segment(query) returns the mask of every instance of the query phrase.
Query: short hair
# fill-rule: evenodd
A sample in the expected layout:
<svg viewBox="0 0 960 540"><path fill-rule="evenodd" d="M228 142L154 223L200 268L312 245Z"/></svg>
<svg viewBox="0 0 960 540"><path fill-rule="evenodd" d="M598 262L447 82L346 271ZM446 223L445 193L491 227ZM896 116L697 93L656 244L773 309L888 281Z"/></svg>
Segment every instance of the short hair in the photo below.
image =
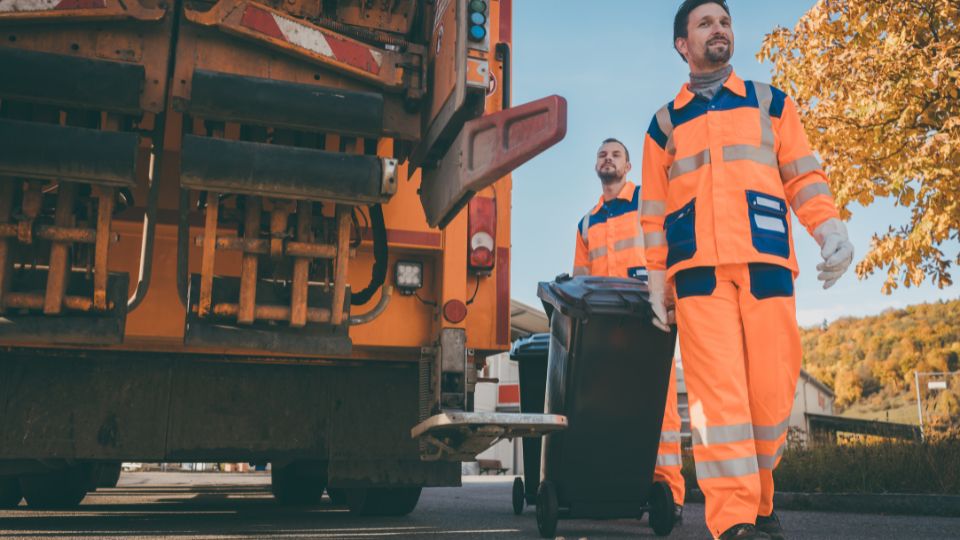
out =
<svg viewBox="0 0 960 540"><path fill-rule="evenodd" d="M686 63L686 60L676 47L676 40L679 38L687 38L688 34L687 30L690 13L695 9L705 4L712 3L719 5L730 16L730 11L726 0L684 0L678 9L674 19L673 45L682 58Z"/></svg>
<svg viewBox="0 0 960 540"><path fill-rule="evenodd" d="M601 148L604 144L611 143L615 143L620 144L623 148L625 153L626 161L630 163L630 156L629 151L623 142L615 138L610 137L602 141Z"/></svg>

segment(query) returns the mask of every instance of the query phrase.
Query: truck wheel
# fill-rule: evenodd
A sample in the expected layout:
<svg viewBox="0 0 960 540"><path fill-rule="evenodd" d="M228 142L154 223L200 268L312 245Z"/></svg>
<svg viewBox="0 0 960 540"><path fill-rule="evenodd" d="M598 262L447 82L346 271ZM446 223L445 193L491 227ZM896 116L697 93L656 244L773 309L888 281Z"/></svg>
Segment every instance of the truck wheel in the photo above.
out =
<svg viewBox="0 0 960 540"><path fill-rule="evenodd" d="M326 491L331 501L334 505L341 506L345 506L347 503L347 496L344 488L332 488L328 486Z"/></svg>
<svg viewBox="0 0 960 540"><path fill-rule="evenodd" d="M403 516L413 512L419 500L422 491L422 487L391 487L389 488L352 488L344 490L346 497L346 503L352 514L367 516Z"/></svg>
<svg viewBox="0 0 960 540"><path fill-rule="evenodd" d="M667 484L663 482L655 482L651 489L649 500L649 523L655 534L659 536L666 536L670 534L674 527L674 507L675 505L672 492Z"/></svg>
<svg viewBox="0 0 960 540"><path fill-rule="evenodd" d="M110 463L104 463L99 465L97 484L97 487L112 488L116 487L121 474L121 462L112 462Z"/></svg>
<svg viewBox="0 0 960 540"><path fill-rule="evenodd" d="M521 515L525 507L525 499L524 484L521 478L517 477L514 481L512 491L512 501L513 511L515 515Z"/></svg>
<svg viewBox="0 0 960 540"><path fill-rule="evenodd" d="M26 475L21 476L19 482L23 496L30 508L43 509L70 508L78 505L86 495L90 482L90 467L83 464L70 466L65 469L47 473Z"/></svg>
<svg viewBox="0 0 960 540"><path fill-rule="evenodd" d="M554 538L559 517L559 509L556 491L551 481L542 481L539 487L537 496L536 513L538 530L542 538Z"/></svg>
<svg viewBox="0 0 960 540"><path fill-rule="evenodd" d="M271 471L271 491L279 503L286 505L313 505L320 503L326 484L326 478L322 476L306 474L294 464L283 467L273 467Z"/></svg>
<svg viewBox="0 0 960 540"><path fill-rule="evenodd" d="M19 482L16 477L0 477L0 509L9 509L16 508L19 504L22 498L22 494Z"/></svg>

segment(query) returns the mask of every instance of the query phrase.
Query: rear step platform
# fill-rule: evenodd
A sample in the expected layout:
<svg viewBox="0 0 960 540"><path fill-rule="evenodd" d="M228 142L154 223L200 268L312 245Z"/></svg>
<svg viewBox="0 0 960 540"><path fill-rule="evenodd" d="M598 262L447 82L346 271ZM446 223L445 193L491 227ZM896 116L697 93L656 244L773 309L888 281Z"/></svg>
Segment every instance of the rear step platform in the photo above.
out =
<svg viewBox="0 0 960 540"><path fill-rule="evenodd" d="M447 411L433 416L423 421L411 430L411 436L422 440L425 444L421 457L423 461L473 461L479 453L484 451L500 440L518 437L538 437L567 427L566 416L548 414Z"/></svg>

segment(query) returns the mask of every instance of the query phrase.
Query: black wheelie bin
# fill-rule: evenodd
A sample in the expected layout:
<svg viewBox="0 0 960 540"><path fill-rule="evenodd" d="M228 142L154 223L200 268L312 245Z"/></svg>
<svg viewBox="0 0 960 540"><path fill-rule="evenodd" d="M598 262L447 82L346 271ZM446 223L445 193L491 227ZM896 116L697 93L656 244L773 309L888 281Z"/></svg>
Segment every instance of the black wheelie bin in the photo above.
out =
<svg viewBox="0 0 960 540"><path fill-rule="evenodd" d="M547 363L550 339L550 333L538 333L517 340L511 348L510 359L518 362L520 398L520 409L522 413L543 414L546 383ZM522 443L524 478L516 478L513 485L512 498L513 510L516 515L521 514L527 504L534 505L539 482L542 437L524 437Z"/></svg>
<svg viewBox="0 0 960 540"><path fill-rule="evenodd" d="M554 538L558 519L601 519L640 518L646 511L655 534L667 536L673 529L674 500L667 484L653 480L671 365L677 332L665 333L652 325L647 285L634 279L563 275L552 282L539 284L538 293L551 320L545 412L567 416L568 429L544 437L539 486L536 499L538 528L542 538Z"/></svg>

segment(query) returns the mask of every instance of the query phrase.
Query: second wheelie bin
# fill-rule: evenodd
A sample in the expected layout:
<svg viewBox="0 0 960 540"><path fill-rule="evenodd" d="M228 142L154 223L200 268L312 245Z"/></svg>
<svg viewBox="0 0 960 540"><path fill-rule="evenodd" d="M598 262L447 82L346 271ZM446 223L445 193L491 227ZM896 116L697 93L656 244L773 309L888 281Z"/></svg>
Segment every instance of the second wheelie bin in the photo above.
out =
<svg viewBox="0 0 960 540"><path fill-rule="evenodd" d="M550 333L538 333L517 340L511 347L510 359L518 362L520 398L520 409L522 413L543 414ZM542 438L538 437L524 437L522 441L522 448L524 472L523 479L517 477L514 481L512 493L513 512L517 515L522 513L526 505L534 505L539 482Z"/></svg>
<svg viewBox="0 0 960 540"><path fill-rule="evenodd" d="M653 326L646 284L634 279L563 275L552 282L539 283L538 293L551 320L545 412L567 416L568 429L544 436L540 478L536 501L538 530L543 538L554 538L558 519L599 519L640 518L646 511L656 535L668 535L673 527L674 500L667 484L654 481L653 477L677 331L664 332Z"/></svg>

